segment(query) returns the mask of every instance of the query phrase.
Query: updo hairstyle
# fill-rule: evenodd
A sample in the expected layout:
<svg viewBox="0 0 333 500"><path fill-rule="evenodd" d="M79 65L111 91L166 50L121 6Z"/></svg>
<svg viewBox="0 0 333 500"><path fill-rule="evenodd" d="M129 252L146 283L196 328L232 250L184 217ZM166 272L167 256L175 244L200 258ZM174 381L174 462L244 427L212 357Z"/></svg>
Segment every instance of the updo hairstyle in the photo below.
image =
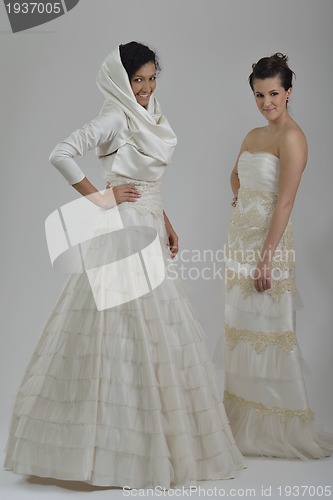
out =
<svg viewBox="0 0 333 500"><path fill-rule="evenodd" d="M289 57L279 52L278 52L270 56L262 58L256 63L252 64L252 72L248 78L251 89L254 90L254 80L261 80L278 76L280 80L282 86L286 91L290 88L292 88L292 84L293 76L296 77L295 73L290 69L287 62Z"/></svg>

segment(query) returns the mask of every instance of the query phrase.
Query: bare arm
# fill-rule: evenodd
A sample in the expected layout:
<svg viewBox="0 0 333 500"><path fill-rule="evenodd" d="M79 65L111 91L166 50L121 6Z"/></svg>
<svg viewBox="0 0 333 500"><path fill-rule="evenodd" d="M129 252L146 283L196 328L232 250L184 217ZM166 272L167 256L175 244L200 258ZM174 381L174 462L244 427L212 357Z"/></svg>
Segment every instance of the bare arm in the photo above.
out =
<svg viewBox="0 0 333 500"><path fill-rule="evenodd" d="M231 187L234 195L231 205L236 208L238 197L238 191L240 187L240 183L239 180L237 167L238 165L238 158L237 161L232 171L230 178Z"/></svg>
<svg viewBox="0 0 333 500"><path fill-rule="evenodd" d="M105 204L106 200L104 196L98 190L85 176L82 180L76 183L72 184L72 187L78 191L81 195L86 197L92 202L98 206L106 208ZM114 202L113 206L116 204ZM112 207L107 207L110 208Z"/></svg>
<svg viewBox="0 0 333 500"><path fill-rule="evenodd" d="M174 258L178 252L178 241L179 239L177 234L173 228L165 212L163 210L163 214L165 223L166 230L168 237L169 246L172 256L172 258Z"/></svg>
<svg viewBox="0 0 333 500"><path fill-rule="evenodd" d="M71 185L83 196L84 196L96 205L102 208L107 209L111 208L125 201L134 202L141 196L134 184L127 184L116 186L111 189L108 187L103 191L99 192L95 186L85 177L79 182Z"/></svg>
<svg viewBox="0 0 333 500"><path fill-rule="evenodd" d="M234 167L231 173L230 180L231 188L234 195L232 206L236 207L238 195L238 191L240 187L240 183L238 173L238 163L240 155L246 150L247 150L248 134L244 140L243 142Z"/></svg>
<svg viewBox="0 0 333 500"><path fill-rule="evenodd" d="M271 221L268 233L261 252L260 261L257 267L255 277L255 288L259 291L263 291L270 288L270 270L274 253L287 226L294 203L299 184L307 161L307 146L304 134L299 130L293 129L286 134L280 146L280 172L278 196L277 203Z"/></svg>

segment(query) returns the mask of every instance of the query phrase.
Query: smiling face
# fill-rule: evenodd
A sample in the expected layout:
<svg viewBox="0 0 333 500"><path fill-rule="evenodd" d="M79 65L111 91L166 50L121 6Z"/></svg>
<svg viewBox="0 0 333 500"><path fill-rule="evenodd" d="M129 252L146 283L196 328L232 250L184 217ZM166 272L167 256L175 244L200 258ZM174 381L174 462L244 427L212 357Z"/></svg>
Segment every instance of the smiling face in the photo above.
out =
<svg viewBox="0 0 333 500"><path fill-rule="evenodd" d="M272 78L258 79L254 80L253 85L253 90L257 106L262 115L269 121L277 121L287 113L288 115L286 106L288 98L291 93L291 88L286 91L281 85L280 78L277 76Z"/></svg>
<svg viewBox="0 0 333 500"><path fill-rule="evenodd" d="M135 73L130 80L130 82L133 92L138 103L147 109L148 103L151 96L156 87L156 70L155 65L153 61L152 61L145 64L138 69Z"/></svg>

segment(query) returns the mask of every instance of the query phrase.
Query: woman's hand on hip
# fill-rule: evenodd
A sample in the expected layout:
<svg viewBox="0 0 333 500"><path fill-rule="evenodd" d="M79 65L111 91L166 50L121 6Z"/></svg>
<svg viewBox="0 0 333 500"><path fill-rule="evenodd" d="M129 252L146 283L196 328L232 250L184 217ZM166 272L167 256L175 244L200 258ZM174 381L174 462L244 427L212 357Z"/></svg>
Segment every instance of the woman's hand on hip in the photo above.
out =
<svg viewBox="0 0 333 500"><path fill-rule="evenodd" d="M115 186L112 189L109 182L107 181L106 190L110 189L113 193L113 195L116 205L124 202L135 202L141 195L134 184L126 184ZM108 196L107 191L106 191L104 196Z"/></svg>

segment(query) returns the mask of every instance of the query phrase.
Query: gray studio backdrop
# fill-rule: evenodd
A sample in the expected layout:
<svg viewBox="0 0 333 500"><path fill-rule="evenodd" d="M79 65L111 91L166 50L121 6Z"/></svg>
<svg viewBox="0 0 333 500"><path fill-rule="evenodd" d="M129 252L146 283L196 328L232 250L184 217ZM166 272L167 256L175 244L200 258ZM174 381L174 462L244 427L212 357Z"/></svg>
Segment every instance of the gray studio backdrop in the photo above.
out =
<svg viewBox="0 0 333 500"><path fill-rule="evenodd" d="M277 51L287 53L297 77L289 111L306 132L309 144L309 160L297 198L293 217L296 236L298 286L305 306L297 318L298 339L310 369L306 379L310 402L316 413L317 421L332 429L333 411L332 385L333 381L332 288L332 240L331 203L333 181L332 154L333 0L282 0L278 2L263 0L204 0L142 0L138 1L80 0L79 4L69 13L52 22L26 32L11 34L3 3L0 4L1 100L1 355L0 367L1 407L0 423L3 429L7 428L14 397L26 366L52 308L66 280L66 276L53 270L50 263L44 232L44 220L54 210L76 198L77 194L48 162L49 155L55 144L98 114L103 99L95 84L96 73L104 57L118 44L133 40L145 42L158 50L163 70L158 81L157 96L179 139L173 163L167 170L163 191L165 209L180 237L180 247L190 252L210 250L215 254L224 244L232 199L229 177L242 140L248 129L265 124L255 105L247 80L253 61ZM213 278L221 263L209 257L206 263L185 263L184 277L196 277L190 266L209 267L212 279L186 279L189 292L208 336L207 341L211 354L223 327L223 283L218 274ZM78 162L90 180L100 188L104 187L95 155L92 151Z"/></svg>

